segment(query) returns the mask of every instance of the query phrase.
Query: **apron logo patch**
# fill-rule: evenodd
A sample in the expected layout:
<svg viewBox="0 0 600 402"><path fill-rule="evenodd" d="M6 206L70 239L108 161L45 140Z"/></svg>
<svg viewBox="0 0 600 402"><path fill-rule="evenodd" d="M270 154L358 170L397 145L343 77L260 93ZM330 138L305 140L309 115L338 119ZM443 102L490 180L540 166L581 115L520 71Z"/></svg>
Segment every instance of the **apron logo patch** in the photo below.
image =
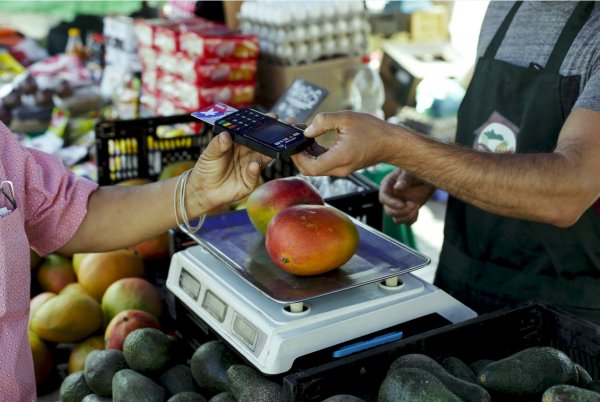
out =
<svg viewBox="0 0 600 402"><path fill-rule="evenodd" d="M516 137L519 131L518 127L512 123L507 119L497 112L493 112L486 122L475 131L475 138L473 148L480 151L496 153L516 153Z"/></svg>

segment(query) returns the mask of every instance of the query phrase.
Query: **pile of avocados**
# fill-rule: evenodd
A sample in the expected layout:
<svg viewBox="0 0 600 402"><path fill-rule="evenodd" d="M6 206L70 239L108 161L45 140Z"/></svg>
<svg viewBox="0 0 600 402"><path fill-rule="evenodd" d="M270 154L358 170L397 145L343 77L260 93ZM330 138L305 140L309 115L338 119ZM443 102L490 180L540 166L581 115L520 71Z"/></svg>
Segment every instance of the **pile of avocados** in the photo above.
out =
<svg viewBox="0 0 600 402"><path fill-rule="evenodd" d="M105 402L277 402L285 400L282 384L262 375L259 371L243 363L222 341L213 340L203 343L190 355L182 356L176 339L155 328L141 328L130 333L125 340L123 350L111 349L93 351L87 356L83 371L72 373L65 378L60 389L61 402ZM490 402L494 401L600 402L600 381L594 380L582 366L574 362L562 351L547 345L527 348L498 360L480 360L467 364L457 357L451 356L436 360L424 354L414 353L402 355L393 361L379 384L373 384L379 392L372 397L378 402ZM318 402L365 402L360 396L338 394Z"/></svg>
<svg viewBox="0 0 600 402"><path fill-rule="evenodd" d="M212 340L204 343L197 348L191 356L182 357L180 345L176 339L155 328L141 328L133 331L126 337L122 350L110 349L92 351L86 358L83 370L68 375L61 384L60 397L62 402L100 402L104 401L125 402L234 402L242 401L251 402L274 402L283 400L283 385L271 381L254 369L240 363L236 355L222 341Z"/></svg>
<svg viewBox="0 0 600 402"><path fill-rule="evenodd" d="M540 346L527 348L499 360L480 360L468 365L455 356L447 357L439 362L423 354L408 354L398 357L390 366L384 379L379 388L378 402L440 402L445 401L452 402L531 401L554 402L600 402L600 381L594 380L584 368L570 359L564 352L552 347Z"/></svg>

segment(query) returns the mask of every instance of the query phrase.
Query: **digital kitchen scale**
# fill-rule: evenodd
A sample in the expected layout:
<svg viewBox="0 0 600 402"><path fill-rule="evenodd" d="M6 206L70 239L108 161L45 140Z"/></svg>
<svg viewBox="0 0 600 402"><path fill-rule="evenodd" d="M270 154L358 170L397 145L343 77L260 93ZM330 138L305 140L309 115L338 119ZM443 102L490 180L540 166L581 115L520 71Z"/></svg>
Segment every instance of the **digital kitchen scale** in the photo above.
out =
<svg viewBox="0 0 600 402"><path fill-rule="evenodd" d="M167 287L177 299L264 374L281 374L290 370L296 359L324 349L345 345L332 353L332 359L402 337L402 332L395 330L355 344L349 342L434 313L453 323L476 317L476 313L433 285L408 273L429 264L430 259L352 217L360 236L359 246L352 258L340 268L325 274L311 277L299 277L281 270L270 259L264 245L264 237L251 225L245 209L209 216L198 234L187 233L199 244L173 254L167 280Z"/></svg>

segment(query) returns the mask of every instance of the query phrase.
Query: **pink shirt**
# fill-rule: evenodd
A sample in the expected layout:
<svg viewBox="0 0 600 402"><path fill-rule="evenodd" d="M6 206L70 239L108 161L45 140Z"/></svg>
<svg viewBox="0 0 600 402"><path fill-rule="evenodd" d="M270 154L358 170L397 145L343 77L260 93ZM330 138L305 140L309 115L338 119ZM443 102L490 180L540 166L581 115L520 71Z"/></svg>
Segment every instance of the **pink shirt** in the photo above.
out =
<svg viewBox="0 0 600 402"><path fill-rule="evenodd" d="M0 209L7 206L11 211L0 219L0 401L36 401L36 389L31 352L27 334L27 324L30 295L29 247L33 249L40 255L44 255L61 247L74 235L87 211L88 196L98 187L96 183L75 176L65 168L59 159L39 151L22 147L4 124L0 123L0 181L9 180L13 183L17 206L15 210L0 192ZM6 184L3 190L8 191Z"/></svg>

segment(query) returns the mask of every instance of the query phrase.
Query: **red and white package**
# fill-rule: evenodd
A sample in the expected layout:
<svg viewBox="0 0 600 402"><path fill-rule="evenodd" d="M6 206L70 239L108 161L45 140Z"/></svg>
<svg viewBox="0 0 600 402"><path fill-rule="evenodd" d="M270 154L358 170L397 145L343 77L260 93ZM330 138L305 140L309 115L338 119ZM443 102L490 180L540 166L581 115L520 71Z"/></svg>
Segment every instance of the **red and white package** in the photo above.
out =
<svg viewBox="0 0 600 402"><path fill-rule="evenodd" d="M221 29L221 25L211 21L200 18L198 18L176 21L172 24L159 25L154 28L153 46L163 52L170 53L178 52L180 49L180 37L182 33L190 31L202 31L215 28Z"/></svg>
<svg viewBox="0 0 600 402"><path fill-rule="evenodd" d="M216 28L197 31L181 32L179 39L180 49L192 58L199 59L205 62L233 61L237 61L257 59L259 54L259 41L257 36L253 35L240 34L234 33L226 28Z"/></svg>
<svg viewBox="0 0 600 402"><path fill-rule="evenodd" d="M256 72L256 60L252 60L239 62L224 62L212 64L205 64L197 61L184 54L179 54L176 69L173 73L178 75L187 81L200 85L208 86L239 82L251 82L255 80Z"/></svg>
<svg viewBox="0 0 600 402"><path fill-rule="evenodd" d="M161 99L168 99L181 108L197 110L208 105L220 102L228 104L232 106L246 106L251 104L254 98L255 86L254 82L248 83L228 84L209 87L204 87L191 83L169 74L159 75L157 89Z"/></svg>

